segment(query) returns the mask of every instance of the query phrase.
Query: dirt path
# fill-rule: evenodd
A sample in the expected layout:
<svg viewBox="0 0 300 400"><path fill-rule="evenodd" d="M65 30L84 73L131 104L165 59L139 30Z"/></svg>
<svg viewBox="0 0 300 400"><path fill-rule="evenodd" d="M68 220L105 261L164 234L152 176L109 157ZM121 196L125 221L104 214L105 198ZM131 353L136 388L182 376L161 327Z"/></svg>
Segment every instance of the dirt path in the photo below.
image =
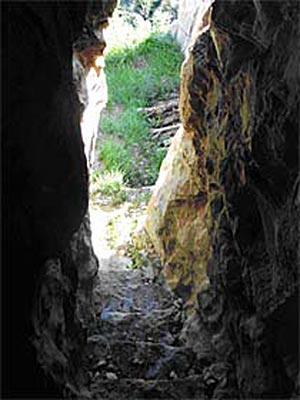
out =
<svg viewBox="0 0 300 400"><path fill-rule="evenodd" d="M162 276L157 274L149 259L145 257L138 268L133 268L135 260L125 251L134 233L141 232L146 210L146 203L144 194L149 192L152 188L141 188L128 190L127 201L118 206L105 205L105 199L99 199L90 207L93 245L100 264L99 273L99 285L96 289L99 305L97 325L88 340L89 368L90 381L89 386L90 399L104 400L127 399L203 399L203 380L197 368L197 361L194 354L180 338L185 316L182 303L166 285Z"/></svg>
<svg viewBox="0 0 300 400"><path fill-rule="evenodd" d="M100 262L101 268L107 268L111 265L120 264L132 265L132 260L125 256L133 236L138 232L143 230L143 225L146 215L147 200L149 199L151 193L152 187L145 187L136 189L130 188L124 188L127 200L117 205L110 204L104 196L98 195L91 204L90 209L90 213L93 245L97 256Z"/></svg>
<svg viewBox="0 0 300 400"><path fill-rule="evenodd" d="M153 276L151 266L133 270L121 265L117 265L105 270L100 270L100 281L99 291L103 306L101 313L98 320L97 332L88 339L92 350L90 391L93 399L114 399L173 398L179 399L196 398L203 399L203 387L202 380L195 370L194 365L195 358L193 354L180 340L180 335L184 319L181 301L175 298L162 280L153 281Z"/></svg>

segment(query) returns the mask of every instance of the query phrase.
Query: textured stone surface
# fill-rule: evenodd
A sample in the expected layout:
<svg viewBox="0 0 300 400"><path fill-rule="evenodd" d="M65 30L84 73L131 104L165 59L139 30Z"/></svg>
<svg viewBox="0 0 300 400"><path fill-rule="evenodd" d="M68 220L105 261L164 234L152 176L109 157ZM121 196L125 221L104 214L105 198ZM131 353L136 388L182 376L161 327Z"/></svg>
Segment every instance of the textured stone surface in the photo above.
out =
<svg viewBox="0 0 300 400"><path fill-rule="evenodd" d="M209 279L209 286L198 294L197 311L185 333L186 340L208 366L204 373L208 396L214 398L288 398L297 392L298 360L298 325L299 217L299 173L297 153L299 134L299 73L298 62L299 26L299 3L292 1L215 1L210 29L197 37L183 66L180 108L184 133L188 132L194 144L188 162L195 164L195 152L198 157L198 171L193 173L201 178L204 203L194 219L201 218L209 236L211 251L207 252L202 263ZM168 269L168 260L163 258L170 238L181 235L170 229L161 235L158 229L153 239ZM164 196L157 193L150 206L151 213L154 203L159 210L169 207L163 203ZM171 226L178 218L173 214L170 220L158 219L160 226ZM158 184L168 194L170 177L165 173L168 178ZM174 281L182 272L174 266ZM175 259L174 265L181 265L180 259ZM166 171L166 161L161 171ZM211 338L210 346L206 338Z"/></svg>
<svg viewBox="0 0 300 400"><path fill-rule="evenodd" d="M195 303L197 293L206 283L205 262L209 248L207 229L204 224L203 215L205 213L206 199L205 187L199 169L199 158L193 143L193 131L181 128L175 136L161 168L159 178L155 186L148 208L145 228L159 256L164 267L164 273L169 284L186 302Z"/></svg>
<svg viewBox="0 0 300 400"><path fill-rule="evenodd" d="M204 217L207 211L207 180L205 172L205 155L206 141L200 142L193 123L200 117L194 114L190 100L190 83L194 78L194 72L195 58L189 52L182 66L181 79L180 109L182 125L175 136L160 171L159 177L149 204L145 228L159 256L164 267L164 273L170 286L175 289L188 305L193 309L196 303L196 294L207 285L206 266L206 261L211 250L208 232ZM186 27L181 30L188 30L189 34L185 39L191 46L198 34L209 27L211 10L209 6L211 2L184 2L180 2L179 16L179 22Z"/></svg>
<svg viewBox="0 0 300 400"><path fill-rule="evenodd" d="M83 78L85 82L88 95L87 98L87 104L82 116L81 123L81 128L85 151L85 154L88 161L88 166L91 168L95 159L95 150L100 114L107 102L107 91L106 78L104 73L103 66L98 68L90 68L85 71ZM104 57L102 56L98 60L104 67Z"/></svg>
<svg viewBox="0 0 300 400"><path fill-rule="evenodd" d="M84 25L81 33L73 45L73 73L78 95L82 106L81 125L81 129L84 145L85 154L90 168L93 164L94 154L99 120L100 114L107 102L107 91L106 80L104 72L104 52L106 45L104 37L104 31L108 24L108 19L117 2L110 1L106 6L102 6L100 1L96 8L92 3L89 4L85 19Z"/></svg>
<svg viewBox="0 0 300 400"><path fill-rule="evenodd" d="M194 353L180 342L179 337L185 317L182 300L176 297L161 277L156 280L151 266L134 269L118 264L105 267L101 264L99 272L100 282L96 290L98 294L98 303L102 305L98 311L97 325L88 339L88 343L84 351L89 365L89 373L90 379L89 390L91 399L130 399L159 398L196 399L203 398L204 392L203 380L200 371L196 369Z"/></svg>
<svg viewBox="0 0 300 400"><path fill-rule="evenodd" d="M33 342L36 349L38 361L46 373L51 376L54 381L60 384L66 394L75 394L79 396L86 383L86 371L83 367L82 356L82 349L86 344L88 333L95 322L93 293L98 269L98 261L92 249L89 215L87 213L79 229L73 236L63 253L58 259L49 259L43 266L37 286L33 314L34 333Z"/></svg>
<svg viewBox="0 0 300 400"><path fill-rule="evenodd" d="M211 29L197 38L185 67L192 69L193 73L185 76L189 96L182 95L181 111L183 119L194 132L194 143L204 160L200 168L206 180L207 194L207 205L204 219L209 231L212 252L206 263L210 284L207 290L199 293L197 318L192 331L199 330L199 340L205 330L210 337L215 359L210 368L213 377L216 373L213 366L222 364L222 372L209 389L213 398L235 397L250 398L288 398L295 391L298 369L298 273L299 259L297 254L299 237L299 175L297 154L299 127L299 76L297 57L299 3L292 1L278 2L218 1L213 6ZM199 356L204 352L199 345Z"/></svg>
<svg viewBox="0 0 300 400"><path fill-rule="evenodd" d="M86 14L90 20L90 26L98 26L99 6L106 20L115 2L86 2L6 2L1 4L3 13L3 97L4 102L3 123L3 214L4 218L3 235L2 301L2 397L37 398L61 397L61 389L73 384L80 362L80 349L85 342L87 326L93 321L92 290L97 269L97 263L91 247L88 216L85 217L88 203L88 175L80 128L80 104L73 81L72 58L72 46L82 31ZM32 340L38 351L33 351ZM98 15L93 17L94 6Z"/></svg>

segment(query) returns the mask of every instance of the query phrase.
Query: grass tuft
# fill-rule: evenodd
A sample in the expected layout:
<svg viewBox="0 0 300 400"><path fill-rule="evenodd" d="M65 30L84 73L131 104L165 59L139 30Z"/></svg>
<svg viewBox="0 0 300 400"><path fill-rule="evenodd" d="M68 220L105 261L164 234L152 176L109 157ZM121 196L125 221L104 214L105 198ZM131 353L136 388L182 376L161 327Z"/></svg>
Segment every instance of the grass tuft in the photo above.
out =
<svg viewBox="0 0 300 400"><path fill-rule="evenodd" d="M93 191L93 195L100 195L110 199L110 204L117 205L123 203L127 199L126 192L124 186L123 174L119 171L109 171L103 172L95 171L92 177L92 181L94 189Z"/></svg>

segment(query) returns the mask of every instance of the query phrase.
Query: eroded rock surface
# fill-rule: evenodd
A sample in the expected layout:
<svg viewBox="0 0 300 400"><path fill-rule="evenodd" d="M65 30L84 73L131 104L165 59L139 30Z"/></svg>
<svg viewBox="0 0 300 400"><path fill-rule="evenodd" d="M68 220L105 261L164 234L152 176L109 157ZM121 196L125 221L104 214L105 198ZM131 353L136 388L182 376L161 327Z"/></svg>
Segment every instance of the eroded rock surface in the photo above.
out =
<svg viewBox="0 0 300 400"><path fill-rule="evenodd" d="M196 301L196 293L207 284L205 262L209 249L208 236L203 217L206 204L206 194L203 188L203 181L199 172L199 158L193 143L193 131L182 128L176 134L166 157L163 162L148 208L147 217L145 228L160 258L168 284L187 302L193 306Z"/></svg>
<svg viewBox="0 0 300 400"><path fill-rule="evenodd" d="M299 257L297 253L299 240L299 173L297 151L299 136L299 75L298 64L299 24L299 3L292 1L277 2L227 1L216 1L213 6L210 29L197 38L183 67L181 99L181 112L184 131L192 132L193 150L199 157L198 174L201 178L204 203L197 217L201 215L209 236L211 251L206 253L205 268L210 282L208 288L198 294L198 308L187 335L199 357L214 357L207 372L211 377L210 397L215 398L288 398L297 393L298 359L298 279ZM165 251L169 236L177 236L171 230L162 236L160 247ZM207 336L211 338L212 351L208 352L205 344Z"/></svg>
<svg viewBox="0 0 300 400"><path fill-rule="evenodd" d="M108 24L108 18L111 14L115 4L112 0L108 6L93 10L90 8L86 14L84 25L81 33L73 45L73 73L77 91L81 105L81 129L85 153L89 168L92 167L93 163L100 114L107 102L107 90L106 79L104 71L104 52L106 45L104 37L104 31ZM94 13L92 17L90 13ZM101 2L97 4L100 6Z"/></svg>
<svg viewBox="0 0 300 400"><path fill-rule="evenodd" d="M96 2L6 2L1 5L3 13L3 92L4 96L3 145L3 208L4 224L3 231L2 306L2 394L4 398L37 398L62 397L62 389L83 384L74 381L80 362L80 349L86 341L86 329L93 319L92 290L97 270L97 263L91 245L88 219L86 215L88 202L88 174L80 128L81 109L73 79L72 60L72 46L81 33L87 15L93 29L100 16L108 18L116 2L100 1ZM93 18L93 9L97 14L97 18ZM33 350L32 341L37 351Z"/></svg>
<svg viewBox="0 0 300 400"><path fill-rule="evenodd" d="M190 306L191 310L195 308L197 293L207 285L206 262L211 250L208 232L204 216L207 211L207 181L205 171L205 141L200 143L191 119L193 114L190 102L190 83L194 78L194 67L195 61L190 53L183 64L182 73L180 108L182 126L175 135L167 155L162 164L159 176L148 209L148 214L145 227L150 239L154 245L164 267L164 273L170 286L177 291ZM195 35L209 28L211 9L209 8L210 2L204 2L197 6L194 2L188 2L187 10L182 3L179 12L179 20L183 24L188 24L189 28L188 40L191 45L195 40ZM195 114L194 121L200 118Z"/></svg>

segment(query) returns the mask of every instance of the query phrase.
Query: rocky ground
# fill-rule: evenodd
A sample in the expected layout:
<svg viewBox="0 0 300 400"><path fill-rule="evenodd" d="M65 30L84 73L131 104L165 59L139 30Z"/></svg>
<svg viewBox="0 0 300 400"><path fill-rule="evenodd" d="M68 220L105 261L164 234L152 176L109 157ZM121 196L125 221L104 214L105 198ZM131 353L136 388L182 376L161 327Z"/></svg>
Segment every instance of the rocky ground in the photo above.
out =
<svg viewBox="0 0 300 400"><path fill-rule="evenodd" d="M203 381L199 373L195 370L193 353L185 347L180 335L185 316L180 299L176 299L161 279L155 279L151 267L132 270L126 266L116 265L106 269L100 269L100 283L98 291L102 306L98 316L98 322L94 334L89 339L90 352L91 356L90 390L93 399L113 399L120 398L125 399L148 398L203 398Z"/></svg>
<svg viewBox="0 0 300 400"><path fill-rule="evenodd" d="M182 328L186 317L181 299L176 298L167 286L161 276L156 276L151 266L132 269L130 262L126 264L124 257L119 259L115 256L110 263L100 263L99 275L100 279L99 285L96 289L98 307L97 323L92 334L88 339L89 369L89 390L92 399L153 399L157 398L172 399L187 399L192 398L203 399L204 387L202 375L197 367L197 361L191 349L187 347L181 337Z"/></svg>

